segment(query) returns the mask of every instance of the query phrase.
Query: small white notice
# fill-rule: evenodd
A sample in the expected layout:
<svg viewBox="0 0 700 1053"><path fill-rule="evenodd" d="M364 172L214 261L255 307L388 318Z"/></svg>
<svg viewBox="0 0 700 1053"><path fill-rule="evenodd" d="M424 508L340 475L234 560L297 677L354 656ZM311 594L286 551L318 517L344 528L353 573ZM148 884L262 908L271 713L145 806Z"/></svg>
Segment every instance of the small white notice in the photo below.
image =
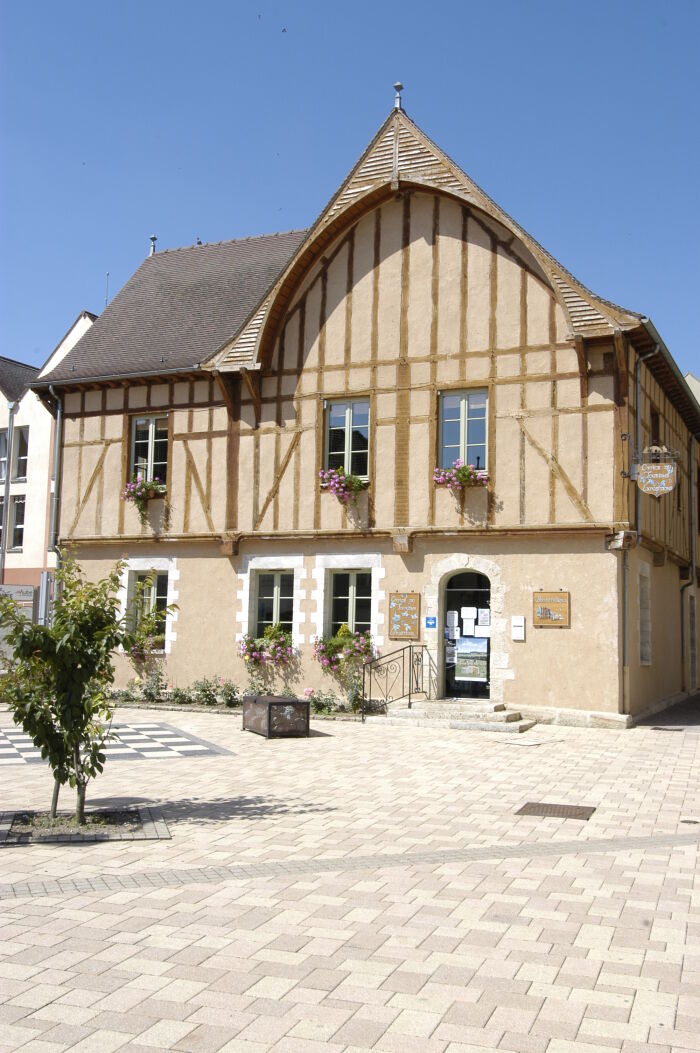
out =
<svg viewBox="0 0 700 1053"><path fill-rule="evenodd" d="M459 613L455 610L448 610L446 614L446 624L448 628L450 628L458 625L459 621Z"/></svg>
<svg viewBox="0 0 700 1053"><path fill-rule="evenodd" d="M474 636L482 638L491 638L491 627L488 625L475 625Z"/></svg>
<svg viewBox="0 0 700 1053"><path fill-rule="evenodd" d="M479 608L478 611L478 626L490 626L490 609L486 608L486 609Z"/></svg>
<svg viewBox="0 0 700 1053"><path fill-rule="evenodd" d="M454 641L458 640L460 637L460 628L458 624L447 627L448 639Z"/></svg>
<svg viewBox="0 0 700 1053"><path fill-rule="evenodd" d="M513 641L525 641L525 616L511 616L511 633Z"/></svg>
<svg viewBox="0 0 700 1053"><path fill-rule="evenodd" d="M461 608L461 616L463 620L470 619L476 620L477 616L477 608L475 607L465 606Z"/></svg>
<svg viewBox="0 0 700 1053"><path fill-rule="evenodd" d="M462 636L475 636L475 623L474 619L470 618L465 618L462 623Z"/></svg>

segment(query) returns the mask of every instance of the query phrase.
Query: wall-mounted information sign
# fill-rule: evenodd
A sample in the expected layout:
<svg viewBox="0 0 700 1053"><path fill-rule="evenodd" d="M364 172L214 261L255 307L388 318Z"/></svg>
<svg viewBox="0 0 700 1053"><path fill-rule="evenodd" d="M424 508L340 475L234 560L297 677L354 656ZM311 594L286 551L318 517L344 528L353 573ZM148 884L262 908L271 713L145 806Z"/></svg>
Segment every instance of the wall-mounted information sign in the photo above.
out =
<svg viewBox="0 0 700 1053"><path fill-rule="evenodd" d="M390 593L389 604L389 638L396 640L418 640L420 636L420 593Z"/></svg>
<svg viewBox="0 0 700 1053"><path fill-rule="evenodd" d="M533 626L544 628L570 628L570 592L533 592Z"/></svg>
<svg viewBox="0 0 700 1053"><path fill-rule="evenodd" d="M638 465L637 472L637 482L641 491L658 498L674 490L677 480L677 465L671 461L663 463L643 463Z"/></svg>

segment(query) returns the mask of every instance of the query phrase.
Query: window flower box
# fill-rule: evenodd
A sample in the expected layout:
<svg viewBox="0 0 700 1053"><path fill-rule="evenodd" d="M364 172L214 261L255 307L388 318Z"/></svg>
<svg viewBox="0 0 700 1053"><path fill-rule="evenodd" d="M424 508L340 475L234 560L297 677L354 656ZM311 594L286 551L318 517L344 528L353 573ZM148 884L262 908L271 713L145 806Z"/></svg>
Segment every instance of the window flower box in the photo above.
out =
<svg viewBox="0 0 700 1053"><path fill-rule="evenodd" d="M133 504L136 508L141 524L146 526L148 502L153 499L165 498L167 491L167 486L157 478L150 480L133 476L131 481L127 483L122 495L122 499Z"/></svg>
<svg viewBox="0 0 700 1053"><path fill-rule="evenodd" d="M346 473L342 467L331 469L323 469L319 471L320 486L321 490L334 494L341 503L346 506L351 502L356 506L357 495L367 489L369 485L368 480L352 473Z"/></svg>
<svg viewBox="0 0 700 1053"><path fill-rule="evenodd" d="M447 488L456 496L461 496L465 489L472 487L487 487L489 479L488 472L473 465L466 464L458 458L450 468L435 468L433 474L433 480L436 486Z"/></svg>

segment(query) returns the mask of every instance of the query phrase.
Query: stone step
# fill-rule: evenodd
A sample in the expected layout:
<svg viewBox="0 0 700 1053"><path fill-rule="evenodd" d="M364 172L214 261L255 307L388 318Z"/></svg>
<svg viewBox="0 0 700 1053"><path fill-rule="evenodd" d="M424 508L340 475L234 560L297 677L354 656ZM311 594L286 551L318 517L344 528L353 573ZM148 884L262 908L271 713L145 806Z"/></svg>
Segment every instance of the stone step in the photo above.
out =
<svg viewBox="0 0 700 1053"><path fill-rule="evenodd" d="M536 721L522 719L519 714L515 714L516 719L505 721L482 719L434 719L418 717L408 720L391 713L386 716L367 716L366 721L371 723L410 728L430 727L457 730L473 730L506 733L521 733L529 730L536 725Z"/></svg>
<svg viewBox="0 0 700 1053"><path fill-rule="evenodd" d="M497 722L513 722L521 719L521 715L516 711L506 711L504 704L466 705L443 706L439 703L426 705L422 704L413 705L411 709L404 707L389 710L389 715L404 720L424 719L437 720L463 720L480 719Z"/></svg>
<svg viewBox="0 0 700 1053"><path fill-rule="evenodd" d="M450 713L499 712L505 711L505 704L497 702L492 702L486 699L482 700L464 700L458 701L444 700L430 701L423 699L413 699L411 711L440 712ZM393 703L397 711L408 709L407 702L404 698Z"/></svg>

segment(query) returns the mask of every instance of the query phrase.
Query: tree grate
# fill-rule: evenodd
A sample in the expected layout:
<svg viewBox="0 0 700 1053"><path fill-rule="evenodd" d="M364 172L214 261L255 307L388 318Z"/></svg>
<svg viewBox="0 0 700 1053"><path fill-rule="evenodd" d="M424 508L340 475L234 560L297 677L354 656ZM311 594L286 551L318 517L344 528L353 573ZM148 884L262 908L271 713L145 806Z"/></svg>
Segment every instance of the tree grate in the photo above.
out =
<svg viewBox="0 0 700 1053"><path fill-rule="evenodd" d="M528 802L514 814L519 815L526 815L544 817L566 818L587 821L595 811L595 807L560 804Z"/></svg>

